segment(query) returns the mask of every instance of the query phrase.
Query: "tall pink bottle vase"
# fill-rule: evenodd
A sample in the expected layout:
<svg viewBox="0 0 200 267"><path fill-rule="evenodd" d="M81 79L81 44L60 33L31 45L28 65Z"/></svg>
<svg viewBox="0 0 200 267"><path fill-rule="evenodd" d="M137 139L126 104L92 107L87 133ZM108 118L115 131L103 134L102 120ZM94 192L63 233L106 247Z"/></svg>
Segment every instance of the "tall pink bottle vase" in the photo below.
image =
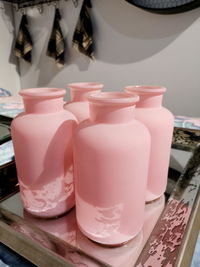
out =
<svg viewBox="0 0 200 267"><path fill-rule="evenodd" d="M77 119L79 123L84 120L89 118L89 105L87 97L87 94L93 92L93 93L97 93L101 91L103 87L103 83L93 82L80 82L78 83L74 83L68 84L67 88L70 88L70 93L71 101L70 101L63 105L65 109L73 113Z"/></svg>
<svg viewBox="0 0 200 267"><path fill-rule="evenodd" d="M105 245L118 245L128 241L135 237L140 231L143 225L144 215L145 195L149 162L150 144L150 136L146 127L141 123L134 119L134 105L138 100L138 96L132 96L125 93L109 92L93 93L88 96L90 107L90 119L80 123L75 133L74 140L74 166L76 209L76 214L78 225L83 234L92 240Z"/></svg>
<svg viewBox="0 0 200 267"><path fill-rule="evenodd" d="M30 213L36 216L43 217L54 217L63 214L73 207L75 203L74 196L73 171L73 147L72 140L74 131L77 125L77 122L73 114L63 109L63 97L66 93L66 89L48 88L36 88L32 89L21 90L19 94L23 97L25 111L16 117L11 124L11 132L14 148L16 164L20 188L20 192L24 208Z"/></svg>
<svg viewBox="0 0 200 267"><path fill-rule="evenodd" d="M166 90L166 88L159 86L125 86L125 91L130 94L130 93L139 95L140 101L136 105L136 111L135 115L137 119L144 123L149 130L151 135L151 145L150 164L149 169L147 191L146 198L146 202L152 201L158 198L165 192L167 184L167 179L169 163L171 146L174 122L174 118L170 111L162 106L162 101L163 95Z"/></svg>

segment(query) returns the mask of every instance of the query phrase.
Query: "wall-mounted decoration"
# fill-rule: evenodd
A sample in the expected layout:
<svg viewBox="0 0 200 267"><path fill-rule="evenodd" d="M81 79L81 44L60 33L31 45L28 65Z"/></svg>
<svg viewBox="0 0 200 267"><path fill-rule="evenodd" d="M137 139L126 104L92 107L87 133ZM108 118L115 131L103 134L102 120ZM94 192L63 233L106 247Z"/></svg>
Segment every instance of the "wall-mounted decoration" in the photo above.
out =
<svg viewBox="0 0 200 267"><path fill-rule="evenodd" d="M94 59L94 48L93 31L92 22L90 16L90 10L92 7L91 1L89 0L84 0L83 3L80 13L73 37L72 44L73 47L90 58L90 59Z"/></svg>
<svg viewBox="0 0 200 267"><path fill-rule="evenodd" d="M60 25L61 16L58 7L55 8L55 13L53 26L51 34L48 45L47 51L47 55L54 59L56 63L56 64L59 68L64 66L65 60L64 56L65 50L65 44L63 34Z"/></svg>
<svg viewBox="0 0 200 267"><path fill-rule="evenodd" d="M31 63L31 54L33 45L29 31L27 16L25 14L29 7L37 7L40 13L43 13L44 4L51 4L55 6L55 13L53 25L47 47L46 55L54 59L55 62L58 67L63 67L65 63L65 53L66 47L64 38L60 24L61 17L59 8L58 8L60 0L0 0L0 4L2 1L3 3L8 2L12 4L18 10L22 13L22 17L17 37L15 43L14 51L15 55L19 58L23 58L26 62ZM72 42L72 46L77 50L91 59L94 59L94 49L93 28L92 21L90 15L90 11L92 7L91 0L83 0L82 5L78 19L73 36ZM78 0L70 0L74 3L74 7L78 7Z"/></svg>
<svg viewBox="0 0 200 267"><path fill-rule="evenodd" d="M187 11L195 8L200 7L200 0L125 0L128 2L134 5L144 9L152 12L164 14L168 14L179 13Z"/></svg>
<svg viewBox="0 0 200 267"><path fill-rule="evenodd" d="M14 50L15 56L19 58L23 58L26 62L31 63L32 57L31 53L32 51L33 45L30 33L29 32L27 16L24 14L23 13L19 28L15 44Z"/></svg>

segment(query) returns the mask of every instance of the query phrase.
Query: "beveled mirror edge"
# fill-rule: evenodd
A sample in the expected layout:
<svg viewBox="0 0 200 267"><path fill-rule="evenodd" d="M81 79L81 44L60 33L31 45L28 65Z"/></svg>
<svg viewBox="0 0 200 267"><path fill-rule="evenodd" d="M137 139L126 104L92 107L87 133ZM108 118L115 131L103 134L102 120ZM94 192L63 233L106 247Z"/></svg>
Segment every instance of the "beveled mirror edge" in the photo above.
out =
<svg viewBox="0 0 200 267"><path fill-rule="evenodd" d="M196 220L197 213L195 209L199 209L198 205L200 196L200 146L200 131L181 128L175 128L173 136L172 148L188 151L192 151L193 153L184 169L184 171L177 182L173 192L169 198L163 211L146 244L135 265L136 266L150 266L153 262L157 264L161 267L167 266L168 263L171 266L182 266L184 258L184 246L188 245L183 242L188 240L191 233L192 221ZM191 252L190 258L192 258L193 251L190 250Z"/></svg>
<svg viewBox="0 0 200 267"><path fill-rule="evenodd" d="M195 202L194 207L191 214L182 244L180 249L180 253L179 254L176 262L175 267L187 267L191 265L193 254L197 240L199 231L200 221L200 188Z"/></svg>

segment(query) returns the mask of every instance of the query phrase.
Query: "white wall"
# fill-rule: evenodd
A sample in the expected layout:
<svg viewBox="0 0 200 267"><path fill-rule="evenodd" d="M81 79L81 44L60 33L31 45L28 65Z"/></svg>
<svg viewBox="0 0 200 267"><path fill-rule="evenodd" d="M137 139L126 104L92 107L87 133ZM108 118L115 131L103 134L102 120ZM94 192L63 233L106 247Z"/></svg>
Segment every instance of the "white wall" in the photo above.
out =
<svg viewBox="0 0 200 267"><path fill-rule="evenodd" d="M105 85L105 90L121 90L125 85L140 84L165 85L168 89L164 99L164 103L174 114L194 116L200 116L200 109L199 105L200 93L200 8L184 13L172 15L160 15L147 12L131 5L123 0L92 0L93 5L92 14L94 26L94 32L96 44L96 61L90 62L85 56L78 53L71 47L71 40L78 16L82 0L79 0L79 7L75 9L71 1L65 1L61 2L60 10L63 16L62 25L63 31L68 41L67 62L66 66L59 71L52 60L45 55L54 15L54 6L45 6L44 12L41 16L36 9L29 9L28 13L30 25L30 30L34 42L33 61L33 65L29 68L26 63L21 62L21 82L23 88L46 86L66 87L69 82L82 81L102 81ZM20 20L21 15L17 12L16 16L17 28Z"/></svg>
<svg viewBox="0 0 200 267"><path fill-rule="evenodd" d="M8 89L13 95L17 95L17 93L20 89L20 79L17 71L18 65L18 64L15 58L12 53L12 49L14 38L14 33L13 16L12 11L9 5L5 5L3 11L1 8L0 11L0 64L0 87L6 89Z"/></svg>

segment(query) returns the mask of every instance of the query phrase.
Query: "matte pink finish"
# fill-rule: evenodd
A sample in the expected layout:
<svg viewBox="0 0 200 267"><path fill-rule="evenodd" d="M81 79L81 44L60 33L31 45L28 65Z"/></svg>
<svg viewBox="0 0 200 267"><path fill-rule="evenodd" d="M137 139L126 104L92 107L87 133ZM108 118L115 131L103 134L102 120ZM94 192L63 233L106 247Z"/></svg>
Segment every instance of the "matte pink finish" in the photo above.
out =
<svg viewBox="0 0 200 267"><path fill-rule="evenodd" d="M66 103L64 106L65 109L68 110L74 114L79 122L89 118L89 105L87 97L88 93L93 92L93 93L97 93L101 91L103 87L103 84L95 82L82 82L78 83L72 83L67 86L71 89L70 90L71 101Z"/></svg>
<svg viewBox="0 0 200 267"><path fill-rule="evenodd" d="M11 127L12 140L14 145L15 157L22 201L25 209L34 215L42 217L53 217L64 213L74 206L73 164L72 151L72 140L74 129L77 124L76 120L73 114L63 109L63 97L66 93L65 89L47 88L36 88L32 89L21 90L19 94L23 97L25 111L16 117L13 121Z"/></svg>
<svg viewBox="0 0 200 267"><path fill-rule="evenodd" d="M131 239L138 234L142 227L144 220L144 209L150 146L150 136L148 131L145 126L138 121L134 119L134 105L138 100L138 96L132 96L125 93L115 93L103 92L105 93L90 94L88 98L90 105L90 119L83 122L79 125L75 134L74 145L74 165L75 185L76 207L77 221L80 229L86 236L95 241L103 244L112 245L118 245Z"/></svg>
<svg viewBox="0 0 200 267"><path fill-rule="evenodd" d="M162 102L163 94L166 90L166 88L158 86L129 86L125 88L125 92L139 95L140 99L136 106L136 112L135 114L136 118L146 125L150 132L151 136L151 146L150 163L149 170L147 191L146 200L148 202L154 200L159 197L165 192L167 183L167 179L169 163L171 146L173 129L174 119L173 115L166 108L162 107Z"/></svg>

